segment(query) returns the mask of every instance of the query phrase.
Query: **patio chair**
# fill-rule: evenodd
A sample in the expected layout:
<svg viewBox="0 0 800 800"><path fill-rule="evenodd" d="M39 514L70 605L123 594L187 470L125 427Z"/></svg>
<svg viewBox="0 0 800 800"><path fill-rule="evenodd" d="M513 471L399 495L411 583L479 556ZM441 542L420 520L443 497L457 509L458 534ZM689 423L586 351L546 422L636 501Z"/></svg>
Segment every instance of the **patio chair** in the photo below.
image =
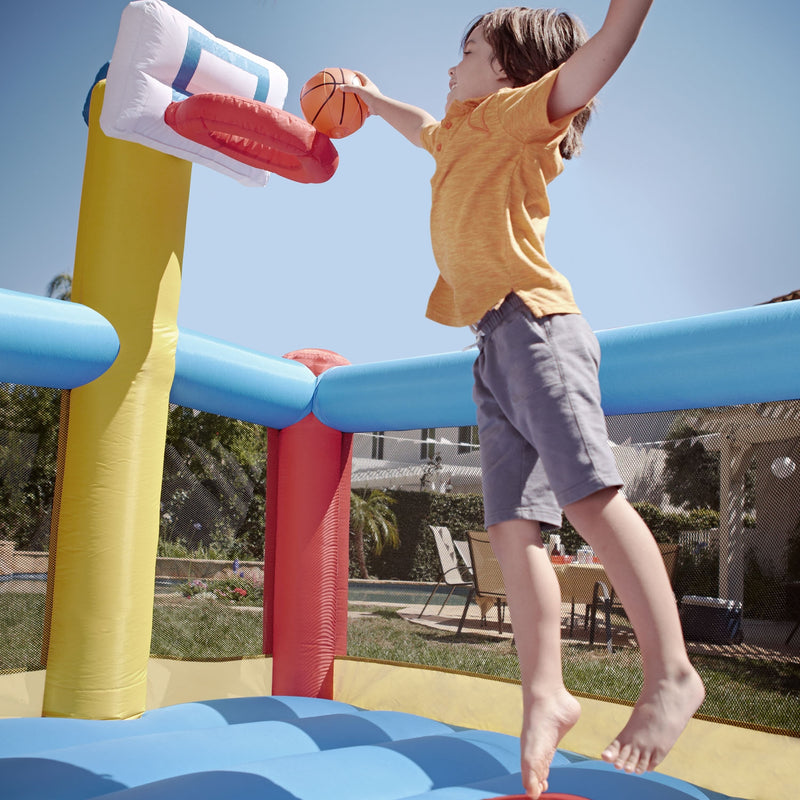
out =
<svg viewBox="0 0 800 800"><path fill-rule="evenodd" d="M677 572L680 545L676 543L657 543L671 584L674 590L675 577Z"/></svg>
<svg viewBox="0 0 800 800"><path fill-rule="evenodd" d="M613 587L607 587L604 582L595 586L591 605L586 605L584 626L590 621L590 644L594 641L595 624L597 612L602 611L605 615L607 647L609 652L612 652L611 637L611 613L627 617L624 607L616 596ZM674 581L678 564L679 544L659 542L658 546L671 584L674 590Z"/></svg>
<svg viewBox="0 0 800 800"><path fill-rule="evenodd" d="M422 616L436 591L442 583L449 586L449 591L440 609L440 613L457 587L472 587L472 581L464 579L458 561L456 550L448 527L429 525L434 537L440 562L441 570L436 584L427 599L418 617Z"/></svg>
<svg viewBox="0 0 800 800"><path fill-rule="evenodd" d="M469 603L473 598L478 602L482 609L482 615L485 619L485 607L481 601L487 601L498 609L498 630L502 635L506 600L506 590L501 568L491 547L488 533L469 531L467 535L468 550L472 569L472 585L462 614L457 633L461 633L467 614Z"/></svg>
<svg viewBox="0 0 800 800"><path fill-rule="evenodd" d="M658 545L670 583L674 592L675 578L677 571L680 545L676 543L667 543L659 542ZM613 612L622 616L627 616L624 608L616 596L612 587L610 598Z"/></svg>
<svg viewBox="0 0 800 800"><path fill-rule="evenodd" d="M786 583L785 590L786 607L791 617L796 623L783 643L786 647L800 628L800 581Z"/></svg>
<svg viewBox="0 0 800 800"><path fill-rule="evenodd" d="M465 566L467 573L471 580L473 579L472 564L469 548L469 543L465 540L454 540L455 547ZM482 623L485 627L487 613L495 604L493 598L482 596L476 596L475 600L480 610Z"/></svg>
<svg viewBox="0 0 800 800"><path fill-rule="evenodd" d="M466 540L454 540L453 543L466 568L467 571L471 578L472 572L472 566L468 543Z"/></svg>

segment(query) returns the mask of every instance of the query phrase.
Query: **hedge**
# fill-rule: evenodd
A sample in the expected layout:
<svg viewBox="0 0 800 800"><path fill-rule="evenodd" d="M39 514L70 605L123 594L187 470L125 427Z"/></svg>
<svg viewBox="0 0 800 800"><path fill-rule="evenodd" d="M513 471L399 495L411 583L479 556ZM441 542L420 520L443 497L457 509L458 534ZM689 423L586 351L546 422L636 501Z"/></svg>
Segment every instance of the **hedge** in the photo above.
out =
<svg viewBox="0 0 800 800"><path fill-rule="evenodd" d="M385 548L380 556L376 556L369 542L365 542L368 569L371 576L380 579L434 581L438 578L440 567L434 540L428 525L444 526L449 529L454 539L466 539L467 530L484 530L482 496L389 490L387 494L395 500L393 510L397 517L400 545L397 549ZM681 531L715 528L719 525L719 513L708 509L683 513L664 512L650 503L635 503L634 506L648 525L658 542L677 542ZM565 519L559 533L567 553L575 553L585 542ZM351 546L350 573L352 577L358 577Z"/></svg>

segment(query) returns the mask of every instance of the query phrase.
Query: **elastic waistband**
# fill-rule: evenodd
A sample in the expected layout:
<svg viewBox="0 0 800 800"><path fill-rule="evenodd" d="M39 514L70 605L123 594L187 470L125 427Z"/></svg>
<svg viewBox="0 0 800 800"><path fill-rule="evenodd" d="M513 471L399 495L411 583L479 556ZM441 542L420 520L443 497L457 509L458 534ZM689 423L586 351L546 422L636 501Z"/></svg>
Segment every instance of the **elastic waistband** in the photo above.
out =
<svg viewBox="0 0 800 800"><path fill-rule="evenodd" d="M526 305L520 297L514 293L509 293L500 306L489 310L478 322L470 327L473 332L479 336L486 336L498 326L502 321L515 312L525 309Z"/></svg>

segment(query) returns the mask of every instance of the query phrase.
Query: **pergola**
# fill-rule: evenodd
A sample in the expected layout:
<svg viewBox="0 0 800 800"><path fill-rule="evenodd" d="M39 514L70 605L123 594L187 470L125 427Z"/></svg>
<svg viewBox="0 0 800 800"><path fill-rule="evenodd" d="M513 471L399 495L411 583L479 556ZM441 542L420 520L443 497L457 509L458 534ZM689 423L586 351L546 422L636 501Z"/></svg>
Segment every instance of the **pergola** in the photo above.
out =
<svg viewBox="0 0 800 800"><path fill-rule="evenodd" d="M698 410L686 414L684 418L703 438L704 446L720 453L719 594L723 598L742 600L745 555L748 545L752 545L761 563L781 567L784 563L786 545L790 534L800 522L800 400ZM743 521L745 501L745 477L748 470L755 462L755 472L757 536L754 542L747 542Z"/></svg>

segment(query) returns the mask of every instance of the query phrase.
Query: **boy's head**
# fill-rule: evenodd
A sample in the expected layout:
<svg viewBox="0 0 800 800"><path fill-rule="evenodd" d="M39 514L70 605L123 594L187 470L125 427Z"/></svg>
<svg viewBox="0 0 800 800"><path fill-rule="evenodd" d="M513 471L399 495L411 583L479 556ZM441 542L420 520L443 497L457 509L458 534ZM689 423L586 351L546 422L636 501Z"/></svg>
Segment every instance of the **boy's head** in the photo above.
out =
<svg viewBox="0 0 800 800"><path fill-rule="evenodd" d="M522 86L536 81L568 59L587 40L587 34L580 21L567 13L552 9L536 9L521 7L496 9L483 15L472 22L462 41L462 48L477 27L481 26L483 35L491 47L495 58L514 86ZM564 158L570 158L580 152L582 145L582 135L592 111L591 105L577 115L561 144L561 153Z"/></svg>

